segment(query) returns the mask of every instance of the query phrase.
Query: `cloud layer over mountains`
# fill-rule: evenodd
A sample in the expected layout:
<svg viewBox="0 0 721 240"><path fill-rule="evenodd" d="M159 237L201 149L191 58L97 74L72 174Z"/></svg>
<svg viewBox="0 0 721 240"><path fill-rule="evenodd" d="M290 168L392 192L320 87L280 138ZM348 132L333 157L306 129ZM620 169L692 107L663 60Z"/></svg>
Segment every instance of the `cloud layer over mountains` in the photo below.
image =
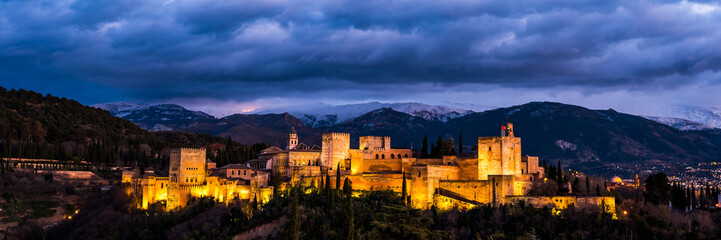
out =
<svg viewBox="0 0 721 240"><path fill-rule="evenodd" d="M27 88L75 98L89 104L119 100L208 104L227 101L246 103L274 98L319 101L330 99L349 102L365 100L416 101L432 98L444 101L475 102L502 94L489 91L513 92L521 98L510 104L534 100L574 101L578 104L597 105L614 96L621 97L620 104L644 95L643 101L671 98L675 101L693 104L721 105L720 99L703 96L721 89L721 7L714 1L433 1L287 1L133 0L109 2L88 0L0 1L0 82L8 88ZM578 99L564 99L567 93L574 93ZM507 105L498 101L486 105ZM595 93L602 97L586 97Z"/></svg>

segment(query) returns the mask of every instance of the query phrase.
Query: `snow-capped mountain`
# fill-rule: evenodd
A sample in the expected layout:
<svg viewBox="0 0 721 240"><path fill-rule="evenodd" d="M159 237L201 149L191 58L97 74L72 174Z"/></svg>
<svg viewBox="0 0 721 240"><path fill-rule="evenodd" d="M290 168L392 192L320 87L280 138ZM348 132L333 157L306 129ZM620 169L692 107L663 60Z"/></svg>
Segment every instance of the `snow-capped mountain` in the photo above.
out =
<svg viewBox="0 0 721 240"><path fill-rule="evenodd" d="M685 131L692 130L700 130L713 129L713 127L708 126L704 124L685 119L680 118L668 117L643 116L641 117L672 127L676 129Z"/></svg>
<svg viewBox="0 0 721 240"><path fill-rule="evenodd" d="M135 110L146 109L150 107L150 105L144 104L140 104L125 102L113 102L111 103L105 103L92 105L92 107L94 107L102 109L108 111L112 114L116 116L121 117L121 113L128 113Z"/></svg>
<svg viewBox="0 0 721 240"><path fill-rule="evenodd" d="M721 108L710 108L698 107L683 105L679 105L677 106L673 106L662 110L654 116L643 116L643 117L675 128L681 130L700 130L717 128L721 129Z"/></svg>
<svg viewBox="0 0 721 240"><path fill-rule="evenodd" d="M687 106L678 106L673 109L672 116L693 121L712 128L721 128L721 108L710 108Z"/></svg>
<svg viewBox="0 0 721 240"><path fill-rule="evenodd" d="M310 127L329 127L352 119L377 109L388 108L414 116L423 118L427 120L435 120L444 122L477 111L482 111L495 108L493 107L474 105L465 105L469 108L463 108L444 106L436 106L419 103L391 103L370 102L366 103L338 105L319 104L312 106L299 106L261 111L260 114L269 113L278 113L287 112L301 120L306 125Z"/></svg>
<svg viewBox="0 0 721 240"><path fill-rule="evenodd" d="M114 115L132 121L144 129L164 131L176 130L176 127L180 125L194 122L205 119L215 119L214 117L203 112L199 111L191 111L179 105L173 104L148 105L120 102L116 103L97 104L92 106L109 111Z"/></svg>

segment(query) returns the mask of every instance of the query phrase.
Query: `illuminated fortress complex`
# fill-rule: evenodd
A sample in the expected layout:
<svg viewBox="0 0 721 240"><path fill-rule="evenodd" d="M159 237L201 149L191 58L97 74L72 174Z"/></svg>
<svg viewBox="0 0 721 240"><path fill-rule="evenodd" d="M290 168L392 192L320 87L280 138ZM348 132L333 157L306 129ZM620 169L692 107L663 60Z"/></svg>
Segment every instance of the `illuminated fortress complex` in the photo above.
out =
<svg viewBox="0 0 721 240"><path fill-rule="evenodd" d="M216 168L215 163L206 160L206 150L194 148L171 149L169 171L169 177L158 177L153 169L146 169L142 175L136 171L123 171L122 180L123 184L130 184L133 192L142 196L139 207L146 208L151 204L160 201L166 201L166 209L172 209L185 206L190 197L212 197L221 202L233 199L251 199L256 198L262 202L267 202L272 194L272 188L268 187L269 172L251 169L244 164L229 164L220 168Z"/></svg>
<svg viewBox="0 0 721 240"><path fill-rule="evenodd" d="M573 204L580 207L593 206L602 207L609 212L615 212L614 197L590 197L562 196L558 197L526 196L534 181L543 181L543 169L539 167L538 157L521 155L521 139L514 136L513 124L502 127L501 136L478 138L477 153L448 156L441 158L415 158L411 149L391 149L391 138L386 136L363 136L359 138L359 149L350 149L350 135L346 133L325 133L322 137L322 147L305 145L299 142L295 129L290 130L287 148L271 147L262 151L259 157L237 167L246 167L250 174L241 176L230 175L206 164L204 150L190 149L175 150L171 156L170 178L154 177L151 173L144 176L127 177L133 184L135 191L143 191L143 205L167 198L168 209L184 205L188 198L194 196L212 196L221 201L234 198L250 199L257 195L261 201L267 201L269 196L268 173L276 174L291 185L318 186L327 173L333 183L339 171L342 179L348 178L352 181L353 189L362 191L391 190L400 193L405 180L411 206L422 209L436 206L441 209L468 208L484 204L497 205L522 201L537 206L548 206L561 209Z"/></svg>

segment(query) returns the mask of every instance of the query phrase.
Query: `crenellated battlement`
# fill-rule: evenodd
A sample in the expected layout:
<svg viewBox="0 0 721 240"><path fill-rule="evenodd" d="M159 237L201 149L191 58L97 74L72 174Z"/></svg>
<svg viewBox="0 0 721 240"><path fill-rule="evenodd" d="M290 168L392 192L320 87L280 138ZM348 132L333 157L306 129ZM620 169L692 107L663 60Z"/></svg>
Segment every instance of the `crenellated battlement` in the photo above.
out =
<svg viewBox="0 0 721 240"><path fill-rule="evenodd" d="M175 148L171 149L171 152L189 153L201 153L206 151L206 149L202 148L194 148L188 147L184 147L182 148Z"/></svg>
<svg viewBox="0 0 721 240"><path fill-rule="evenodd" d="M336 138L350 138L350 134L348 133L330 132L332 133L324 133L323 136L324 139L329 137Z"/></svg>

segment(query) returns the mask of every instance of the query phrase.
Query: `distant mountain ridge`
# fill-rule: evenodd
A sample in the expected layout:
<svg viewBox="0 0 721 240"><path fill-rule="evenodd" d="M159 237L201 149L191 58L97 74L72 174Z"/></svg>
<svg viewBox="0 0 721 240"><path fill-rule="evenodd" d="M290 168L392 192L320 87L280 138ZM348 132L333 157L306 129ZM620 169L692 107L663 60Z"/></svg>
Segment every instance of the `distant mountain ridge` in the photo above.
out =
<svg viewBox="0 0 721 240"><path fill-rule="evenodd" d="M179 130L178 126L202 120L215 119L215 117L200 111L192 111L176 104L163 104L155 105L137 104L122 102L117 103L97 104L91 106L106 110L116 116L132 121L142 128L149 130L166 131Z"/></svg>
<svg viewBox="0 0 721 240"><path fill-rule="evenodd" d="M646 118L683 130L716 129L721 129L721 108L709 107L700 107L684 105L677 105L661 109L652 116Z"/></svg>
<svg viewBox="0 0 721 240"><path fill-rule="evenodd" d="M721 147L718 132L708 132L701 124L686 120L635 116L617 112L613 110L593 110L578 106L549 102L532 102L526 104L477 112L473 111L458 112L456 108L433 106L413 103L395 104L376 103L322 107L323 111L312 111L308 108L297 110L316 113L297 116L291 113L237 114L217 119L205 114L199 114L176 105L159 107L160 111L156 117L153 106L136 108L131 105L117 107L129 112L124 118L140 121L163 121L162 116L183 116L172 124L162 123L176 131L185 131L210 134L227 138L246 144L263 142L285 148L289 129L295 127L303 143L320 145L322 132L346 132L351 134L351 146L357 146L357 137L365 135L378 135L391 136L393 147L419 148L424 135L429 136L429 143L433 143L438 137L458 139L459 132L463 132L465 150L470 151L479 136L499 136L501 125L508 121L514 123L517 135L523 139L523 154L537 155L551 162L561 161L564 165L589 172L613 175L632 176L632 172L622 170L642 165L659 166L673 170L692 163L721 160ZM390 106L371 110L356 117L357 113L376 106ZM331 111L341 109L340 113L330 117ZM145 122L146 126L150 126L151 122Z"/></svg>
<svg viewBox="0 0 721 240"><path fill-rule="evenodd" d="M300 106L266 110L258 112L261 114L266 113L278 113L287 112L301 120L307 126L315 128L322 127L330 127L350 120L377 109L388 108L414 116L423 118L430 121L440 121L444 122L476 111L482 111L495 108L494 107L470 104L463 104L462 107L433 105L412 102L404 103L393 103L367 102L369 103L350 104L333 106L335 105L320 104L312 106Z"/></svg>

